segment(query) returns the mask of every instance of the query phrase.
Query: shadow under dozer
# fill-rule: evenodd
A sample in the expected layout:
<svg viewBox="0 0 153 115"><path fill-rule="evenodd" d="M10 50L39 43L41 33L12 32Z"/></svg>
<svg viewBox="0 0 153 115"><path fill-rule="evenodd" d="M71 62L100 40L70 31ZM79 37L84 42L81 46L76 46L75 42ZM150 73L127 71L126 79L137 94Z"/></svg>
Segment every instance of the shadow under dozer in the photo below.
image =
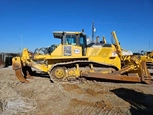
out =
<svg viewBox="0 0 153 115"><path fill-rule="evenodd" d="M143 92L138 92L134 90L125 88L117 88L119 89L109 90L112 92L117 95L117 96L125 101L128 101L126 102L130 103L131 107L130 109L131 115L153 115L153 95L147 94L141 93Z"/></svg>

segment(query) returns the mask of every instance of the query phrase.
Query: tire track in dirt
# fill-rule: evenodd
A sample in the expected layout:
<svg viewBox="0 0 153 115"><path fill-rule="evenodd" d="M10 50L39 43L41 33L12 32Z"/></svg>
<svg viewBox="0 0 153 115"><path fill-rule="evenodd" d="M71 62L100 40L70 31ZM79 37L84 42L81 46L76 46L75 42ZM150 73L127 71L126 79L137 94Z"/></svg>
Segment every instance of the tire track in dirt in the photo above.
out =
<svg viewBox="0 0 153 115"><path fill-rule="evenodd" d="M81 100L76 99L72 99L69 105L69 107L66 111L65 115L68 114L82 115L86 115L87 114L88 115L92 113L96 113L97 110L98 112L102 110L101 109L105 107L105 105L103 101L99 102L89 102ZM71 111L72 109L73 111L74 112Z"/></svg>
<svg viewBox="0 0 153 115"><path fill-rule="evenodd" d="M113 83L107 84L105 83L98 86L96 85L98 84L91 84L87 83L89 84L62 84L63 88L61 88L65 93L67 95L71 94L72 100L71 98L69 109L65 110L68 111L69 111L70 114L73 109L73 114L77 115L82 114L97 114L95 115L102 114L115 114L119 115L126 114L130 114L129 108L132 105L124 100L122 100L114 94L111 90L120 88L121 87L131 88L134 86L137 91L139 91L143 86L137 87L132 84L118 84L116 87L116 82L114 85ZM97 107L96 104L98 101L97 102L97 98L99 101L103 99L106 106L103 108ZM71 101L75 99L79 100L79 102L77 102ZM130 96L131 95L133 94L129 92ZM72 105L73 107L73 108L71 107ZM92 90L95 89L97 90Z"/></svg>
<svg viewBox="0 0 153 115"><path fill-rule="evenodd" d="M64 90L69 91L65 93L71 92L69 93L75 93L75 96L72 96L73 99L71 99L68 110L65 110L70 112L67 113L67 111L65 114L72 113L70 114L81 115L89 115L87 114L91 115L94 114L98 115L99 114L110 113L112 108L110 110L110 107L107 107L106 103L102 100L104 98L102 98L103 96L101 95L110 94L112 93L108 91L110 90L104 90L104 91L100 88L96 86L95 85L95 84L88 84L85 88L85 84L82 84L82 87L80 87L80 84L62 84L62 85L64 89ZM80 98L78 97L80 96L82 95L88 99ZM96 98L99 98L99 100L98 102ZM73 113L70 111L69 110L73 110ZM96 89L99 91L92 90L95 89ZM87 86L90 85L90 87ZM101 97L101 98L98 97L102 96ZM91 86L93 85L93 87ZM92 89L90 89L91 87Z"/></svg>

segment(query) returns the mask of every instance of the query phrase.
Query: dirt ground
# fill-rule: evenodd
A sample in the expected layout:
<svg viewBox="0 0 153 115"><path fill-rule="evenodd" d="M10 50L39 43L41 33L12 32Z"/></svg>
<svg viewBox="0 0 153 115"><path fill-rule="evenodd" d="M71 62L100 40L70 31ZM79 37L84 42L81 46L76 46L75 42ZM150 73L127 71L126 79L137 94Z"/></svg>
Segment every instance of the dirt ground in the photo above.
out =
<svg viewBox="0 0 153 115"><path fill-rule="evenodd" d="M35 76L34 79L29 79L30 83L26 84L24 83L20 83L16 78L14 72L11 67L0 69L0 114L3 115L149 115L153 114L153 85L150 85L138 83L120 83L106 82L102 82L72 83L52 83L48 77L49 76Z"/></svg>

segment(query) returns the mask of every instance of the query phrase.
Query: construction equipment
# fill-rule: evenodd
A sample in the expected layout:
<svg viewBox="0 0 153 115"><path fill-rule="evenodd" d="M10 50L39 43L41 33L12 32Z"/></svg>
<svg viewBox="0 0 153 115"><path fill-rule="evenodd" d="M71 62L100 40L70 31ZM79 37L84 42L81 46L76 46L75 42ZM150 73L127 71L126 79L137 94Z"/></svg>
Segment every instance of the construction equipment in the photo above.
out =
<svg viewBox="0 0 153 115"><path fill-rule="evenodd" d="M147 68L149 69L153 69L153 51L143 51L143 50L137 53L134 53L134 55L139 56L137 57L141 59L139 60L145 60L146 62Z"/></svg>
<svg viewBox="0 0 153 115"><path fill-rule="evenodd" d="M112 44L107 44L106 41L99 43L97 40L96 43L92 42L91 43L87 45L86 40L86 35L83 31L81 32L58 31L54 31L56 32L53 32L54 38L56 38L60 39L61 43L58 45L52 45L49 49L48 47L46 51L42 50L41 51L46 53L40 53L40 50L37 50L34 54L30 52L29 52L27 48L24 48L23 52L21 57L14 57L12 60L12 66L15 71L17 78L22 82L30 82L24 77L32 75L32 71L30 67L38 69L49 74L50 78L53 82L60 82L76 80L81 80L85 78L93 78L91 79L97 78L109 80L125 81L130 82L144 82L148 84L151 84L151 77L146 67L146 65L145 61L143 61L139 60L136 56L130 55L123 55L123 51L118 41L115 31L112 32L113 37L114 39L114 43ZM22 70L24 70L24 75L23 77Z"/></svg>

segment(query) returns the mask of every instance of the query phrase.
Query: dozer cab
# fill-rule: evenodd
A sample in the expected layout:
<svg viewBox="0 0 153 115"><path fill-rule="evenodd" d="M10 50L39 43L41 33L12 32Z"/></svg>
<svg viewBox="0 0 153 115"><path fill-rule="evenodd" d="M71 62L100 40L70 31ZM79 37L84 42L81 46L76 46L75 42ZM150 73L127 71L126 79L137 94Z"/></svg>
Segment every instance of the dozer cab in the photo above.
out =
<svg viewBox="0 0 153 115"><path fill-rule="evenodd" d="M139 60L136 56L130 55L123 55L123 52L121 47L118 41L115 31L111 32L114 39L114 43L112 44L107 44L106 41L87 44L87 38L85 33L81 31L81 32L58 31L54 31L53 34L54 38L60 39L61 43L55 47L55 45L52 45L49 49L48 47L42 55L38 49L33 55L29 52L27 48L24 48L23 52L21 57L14 57L12 60L12 66L15 71L17 78L22 82L30 82L26 79L26 76L29 76L31 72L31 67L34 68L38 69L41 71L46 72L49 74L50 78L53 82L62 82L66 81L77 80L87 78L97 79L97 78L101 79L112 80L132 82L144 82L148 84L152 83L151 82L151 77L146 67L146 65L145 61L143 61ZM45 50L40 50L43 51Z"/></svg>

